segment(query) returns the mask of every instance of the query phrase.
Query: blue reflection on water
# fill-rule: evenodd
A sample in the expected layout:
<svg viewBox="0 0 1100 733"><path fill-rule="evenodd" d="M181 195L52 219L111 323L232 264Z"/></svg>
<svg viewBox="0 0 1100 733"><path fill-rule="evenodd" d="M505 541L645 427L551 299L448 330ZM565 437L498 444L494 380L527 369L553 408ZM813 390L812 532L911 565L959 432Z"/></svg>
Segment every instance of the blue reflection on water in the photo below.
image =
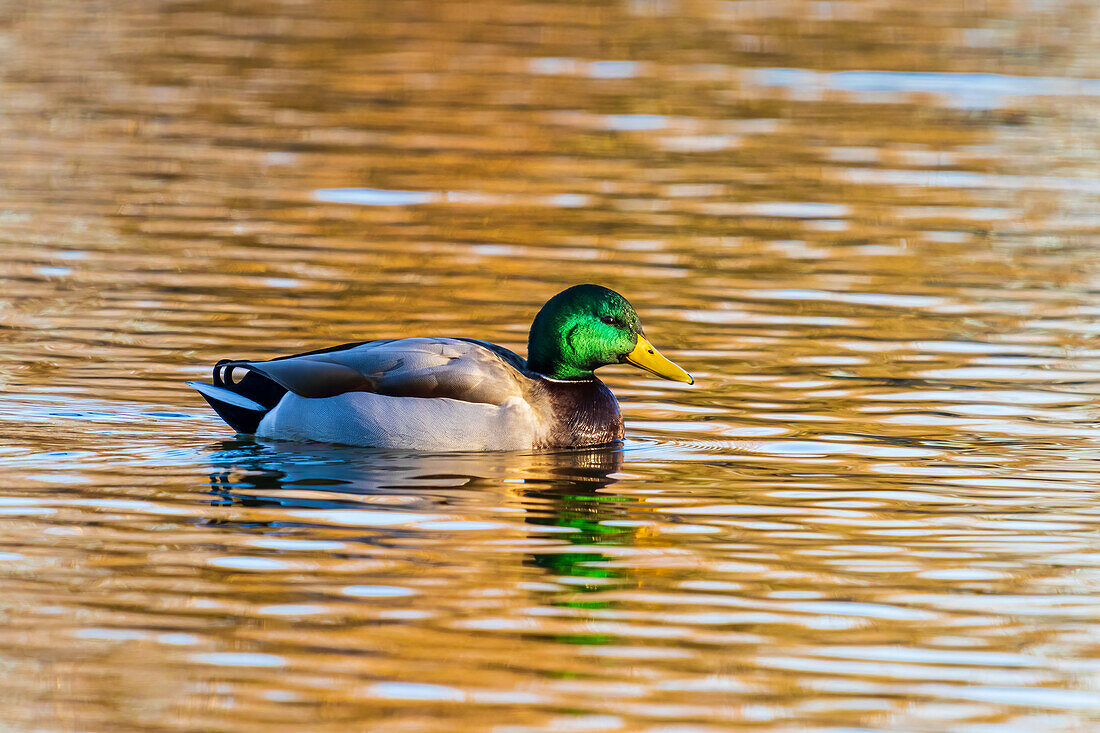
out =
<svg viewBox="0 0 1100 733"><path fill-rule="evenodd" d="M665 129L669 123L667 116L652 114L618 114L616 115L608 115L603 118L603 124L607 129L623 131L649 131Z"/></svg>
<svg viewBox="0 0 1100 733"><path fill-rule="evenodd" d="M1022 76L982 73L876 71L862 70L827 72L793 68L762 68L745 71L749 81L762 86L774 86L794 88L818 88L861 93L931 93L947 95L952 106L969 109L993 109L1002 107L1006 97L1021 96L1100 96L1100 79L1056 77ZM897 98L889 97L881 101L895 102ZM876 101L871 97L862 101Z"/></svg>
<svg viewBox="0 0 1100 733"><path fill-rule="evenodd" d="M222 666L267 667L278 667L285 666L286 661L283 657L271 654L255 653L223 652L195 654L188 657L192 662Z"/></svg>
<svg viewBox="0 0 1100 733"><path fill-rule="evenodd" d="M427 204L437 200L439 195L435 192L360 188L338 188L334 189L319 189L314 192L314 198L319 201L337 203L345 203L376 206L393 206Z"/></svg>

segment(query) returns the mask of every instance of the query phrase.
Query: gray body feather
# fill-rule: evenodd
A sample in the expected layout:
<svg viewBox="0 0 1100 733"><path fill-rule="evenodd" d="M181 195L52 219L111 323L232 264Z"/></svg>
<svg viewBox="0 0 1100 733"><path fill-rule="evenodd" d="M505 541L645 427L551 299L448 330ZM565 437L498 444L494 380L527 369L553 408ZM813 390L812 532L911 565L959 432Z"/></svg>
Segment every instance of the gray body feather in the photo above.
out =
<svg viewBox="0 0 1100 733"><path fill-rule="evenodd" d="M528 371L521 356L486 342L445 338L412 338L377 341L268 361L221 362L215 369L215 387L199 390L209 401L218 397L217 389L234 390L237 408L263 401L241 387L261 384L252 377L234 383L232 373L242 370L259 374L272 389L286 390L253 429L256 435L269 438L321 441L365 446L439 451L462 450L501 450L582 446L609 443L622 438L622 422L616 399L598 378L562 383Z"/></svg>

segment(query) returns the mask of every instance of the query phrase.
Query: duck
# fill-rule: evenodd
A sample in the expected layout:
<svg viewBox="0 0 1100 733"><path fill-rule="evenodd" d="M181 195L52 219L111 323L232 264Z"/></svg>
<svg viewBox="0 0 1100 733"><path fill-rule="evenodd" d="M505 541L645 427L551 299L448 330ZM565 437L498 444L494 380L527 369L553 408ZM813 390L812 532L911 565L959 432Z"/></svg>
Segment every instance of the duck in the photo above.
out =
<svg viewBox="0 0 1100 733"><path fill-rule="evenodd" d="M536 315L530 327L526 360L505 347L472 338L418 337L355 342L264 361L222 359L213 366L212 383L187 381L236 433L268 439L323 442L366 447L426 451L474 451L574 449L613 444L625 438L620 405L611 390L593 373L600 367L626 362L664 379L694 385L693 376L661 354L645 336L637 312L623 295L600 285L582 283L550 297Z"/></svg>

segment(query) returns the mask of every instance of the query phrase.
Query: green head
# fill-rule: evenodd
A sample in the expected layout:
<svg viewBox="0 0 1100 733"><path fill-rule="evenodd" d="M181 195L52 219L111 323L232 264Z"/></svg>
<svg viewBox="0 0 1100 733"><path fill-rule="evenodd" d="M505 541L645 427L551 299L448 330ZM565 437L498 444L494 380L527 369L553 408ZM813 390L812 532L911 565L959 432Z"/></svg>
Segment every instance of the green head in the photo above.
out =
<svg viewBox="0 0 1100 733"><path fill-rule="evenodd" d="M689 383L693 381L686 372L660 355L644 336L637 313L625 298L612 290L596 285L586 284L572 287L556 295L545 304L533 321L528 341L528 368L550 378L564 380L593 379L593 370L602 366L628 361L659 376Z"/></svg>

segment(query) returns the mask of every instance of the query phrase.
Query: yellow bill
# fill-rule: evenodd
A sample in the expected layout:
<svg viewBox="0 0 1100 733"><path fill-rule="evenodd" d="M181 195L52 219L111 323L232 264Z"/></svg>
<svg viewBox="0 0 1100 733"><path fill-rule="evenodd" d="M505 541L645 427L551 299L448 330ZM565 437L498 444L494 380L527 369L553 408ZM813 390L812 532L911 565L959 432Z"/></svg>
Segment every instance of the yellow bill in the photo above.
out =
<svg viewBox="0 0 1100 733"><path fill-rule="evenodd" d="M693 377L676 364L666 358L643 336L639 335L635 348L625 357L626 361L636 366L660 377L671 380L690 384L694 383Z"/></svg>

